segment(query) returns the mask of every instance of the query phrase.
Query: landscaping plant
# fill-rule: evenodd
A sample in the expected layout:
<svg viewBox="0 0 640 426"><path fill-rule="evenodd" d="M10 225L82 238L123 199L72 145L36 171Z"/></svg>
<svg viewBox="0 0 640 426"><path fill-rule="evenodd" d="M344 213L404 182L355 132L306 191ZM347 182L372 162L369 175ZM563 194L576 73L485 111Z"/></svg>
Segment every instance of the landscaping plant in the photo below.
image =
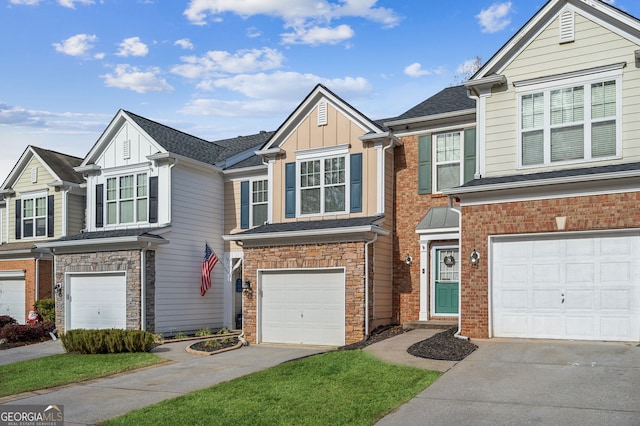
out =
<svg viewBox="0 0 640 426"><path fill-rule="evenodd" d="M149 352L155 345L154 335L150 332L138 330L105 329L99 330L93 330L78 329L74 330L70 330L61 335L62 344L66 352L82 354L100 354L130 352Z"/></svg>

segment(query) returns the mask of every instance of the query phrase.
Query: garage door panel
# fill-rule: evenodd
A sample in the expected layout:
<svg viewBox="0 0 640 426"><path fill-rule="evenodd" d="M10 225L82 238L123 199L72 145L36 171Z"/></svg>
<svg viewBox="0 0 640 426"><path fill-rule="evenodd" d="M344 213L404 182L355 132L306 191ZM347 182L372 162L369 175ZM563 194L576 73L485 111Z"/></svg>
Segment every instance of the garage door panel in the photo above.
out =
<svg viewBox="0 0 640 426"><path fill-rule="evenodd" d="M267 343L295 343L323 345L343 345L345 332L345 279L343 270L306 270L302 271L266 271L261 274L260 291L260 341Z"/></svg>
<svg viewBox="0 0 640 426"><path fill-rule="evenodd" d="M68 283L68 329L74 329L81 328L85 329L126 328L126 278L124 274L88 274L70 275Z"/></svg>
<svg viewBox="0 0 640 426"><path fill-rule="evenodd" d="M0 278L0 315L7 315L15 319L20 324L25 324L26 320L25 311L26 311L25 294L25 282L24 278L17 278L12 277L8 278Z"/></svg>
<svg viewBox="0 0 640 426"><path fill-rule="evenodd" d="M606 234L572 237L559 236L512 240L495 240L492 245L492 317L493 335L509 337L528 337L596 340L640 341L640 236L636 232L625 234ZM509 264L508 258L518 259L519 276L513 264ZM530 257L528 265L522 265L521 259L526 255ZM507 258L500 258L499 254L504 254ZM528 290L518 293L513 290Z"/></svg>

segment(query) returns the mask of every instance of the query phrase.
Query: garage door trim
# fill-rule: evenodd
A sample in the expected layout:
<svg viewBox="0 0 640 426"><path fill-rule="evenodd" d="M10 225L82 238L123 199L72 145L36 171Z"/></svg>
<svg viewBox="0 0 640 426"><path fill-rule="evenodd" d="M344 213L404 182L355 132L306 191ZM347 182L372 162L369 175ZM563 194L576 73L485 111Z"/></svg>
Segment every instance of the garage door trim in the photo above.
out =
<svg viewBox="0 0 640 426"><path fill-rule="evenodd" d="M109 276L116 276L124 279L124 289L125 293L124 297L125 305L125 325L126 323L126 304L127 298L126 294L127 290L127 271L96 271L94 272L69 272L65 273L65 312L64 316L65 330L71 329L72 311L73 307L70 299L71 293L71 284L72 278L86 276L86 277Z"/></svg>

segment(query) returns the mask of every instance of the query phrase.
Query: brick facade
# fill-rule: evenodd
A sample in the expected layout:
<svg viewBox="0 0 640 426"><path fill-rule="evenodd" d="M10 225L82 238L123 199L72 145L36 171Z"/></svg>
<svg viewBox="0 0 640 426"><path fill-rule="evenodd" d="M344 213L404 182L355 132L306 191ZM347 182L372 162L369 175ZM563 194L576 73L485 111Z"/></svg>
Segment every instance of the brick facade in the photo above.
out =
<svg viewBox="0 0 640 426"><path fill-rule="evenodd" d="M141 250L123 250L121 251L68 254L60 254L56 256L56 282L62 284L63 291L60 295L56 295L56 326L60 332L64 332L65 322L65 274L70 273L126 272L126 329L141 329L141 288L140 283L141 273ZM146 298L146 330L153 332L155 324L154 315L155 285L155 251L147 251L145 256Z"/></svg>
<svg viewBox="0 0 640 426"><path fill-rule="evenodd" d="M36 270L38 270L39 277L38 282L38 299L48 298L52 297L52 290L53 284L52 280L53 270L53 261L47 260L23 259L25 260L0 260L0 270L25 270L25 311L22 318L15 318L20 322L24 322L30 310L32 310L36 300L36 293L35 289L36 283Z"/></svg>
<svg viewBox="0 0 640 426"><path fill-rule="evenodd" d="M300 245L269 247L244 248L244 279L253 283L257 283L256 271L266 269L324 268L344 267L346 275L345 314L345 340L346 344L354 343L364 339L365 335L365 242L349 242L343 243ZM256 296L244 294L244 329L247 340L252 343L257 343L257 317Z"/></svg>
<svg viewBox="0 0 640 426"><path fill-rule="evenodd" d="M438 194L418 194L418 135L402 137L403 145L395 149L395 168L396 172L395 187L396 198L394 207L395 223L394 234L396 238L393 256L394 261L393 274L394 313L399 323L418 320L420 311L420 271L421 273L419 236L415 231L416 227L432 207L446 206L449 202L448 197ZM408 265L403 261L408 253L413 259L413 265Z"/></svg>
<svg viewBox="0 0 640 426"><path fill-rule="evenodd" d="M494 204L462 206L462 238L461 259L466 259L475 248L482 256L477 268L471 267L468 262L463 261L461 274L462 312L462 334L474 338L487 338L489 330L488 309L489 298L488 279L488 238L492 235L565 232L638 228L640 224L640 193L628 193L586 196ZM556 217L566 217L566 225L564 230L558 230Z"/></svg>

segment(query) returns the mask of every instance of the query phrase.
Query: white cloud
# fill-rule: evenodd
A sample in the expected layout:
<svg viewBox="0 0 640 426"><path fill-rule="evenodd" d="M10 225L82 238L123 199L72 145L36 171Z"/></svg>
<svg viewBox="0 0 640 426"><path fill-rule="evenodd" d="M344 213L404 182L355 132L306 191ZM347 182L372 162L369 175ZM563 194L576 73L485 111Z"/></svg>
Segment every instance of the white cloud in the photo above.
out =
<svg viewBox="0 0 640 426"><path fill-rule="evenodd" d="M207 78L227 74L235 74L262 71L276 69L281 67L284 59L282 53L277 50L269 48L258 49L242 50L232 53L225 51L209 51L204 55L199 57L195 56L188 56L182 57L183 64L174 66L171 70L174 73L184 77L193 79L200 78Z"/></svg>
<svg viewBox="0 0 640 426"><path fill-rule="evenodd" d="M193 24L204 25L209 20L219 21L224 13L232 13L244 17L259 15L265 15L282 19L286 28L325 29L335 33L337 29L328 27L332 20L343 18L360 18L379 23L388 28L396 26L401 19L392 9L381 7L375 7L377 0L342 0L338 3L327 0L298 0L294 2L290 0L246 0L242 1L230 0L191 0L184 14ZM310 40L318 45L324 38L319 36L311 36ZM340 26L338 32L339 38L344 39L345 29ZM300 37L294 37L295 41L301 43L305 40ZM291 41L292 33L283 34L287 39ZM338 41L335 34L328 40ZM308 31L296 31L305 34Z"/></svg>
<svg viewBox="0 0 640 426"><path fill-rule="evenodd" d="M282 39L285 44L305 44L314 46L321 44L337 44L354 36L354 31L347 25L343 24L333 28L327 27L296 28L294 32L286 33L282 34Z"/></svg>
<svg viewBox="0 0 640 426"><path fill-rule="evenodd" d="M101 76L104 80L106 86L132 90L139 93L145 93L153 91L164 92L170 92L174 90L172 86L167 83L163 78L159 77L161 69L153 67L143 71L136 67L125 64L120 64L115 67L113 74L106 74Z"/></svg>
<svg viewBox="0 0 640 426"><path fill-rule="evenodd" d="M304 74L293 72L278 72L273 73L245 74L223 79L213 80L206 82L211 88L239 93L245 96L245 100L231 100L207 98L201 98L195 99L188 103L180 112L190 115L221 115L227 117L263 116L280 117L285 116L298 105L301 99L307 94L319 83L324 85L341 96L355 99L368 94L371 90L371 85L367 80L361 77L347 77L330 79L311 74Z"/></svg>
<svg viewBox="0 0 640 426"><path fill-rule="evenodd" d="M432 74L432 71L422 69L422 65L420 63L416 62L404 68L404 73L409 76L412 77L419 77Z"/></svg>
<svg viewBox="0 0 640 426"><path fill-rule="evenodd" d="M9 0L9 4L20 5L35 6L39 4L41 0Z"/></svg>
<svg viewBox="0 0 640 426"><path fill-rule="evenodd" d="M145 43L141 42L139 37L131 37L123 40L120 44L120 50L115 55L125 57L132 56L143 56L147 55L148 51L148 47Z"/></svg>
<svg viewBox="0 0 640 426"><path fill-rule="evenodd" d="M186 50L193 50L194 46L192 42L187 38L183 38L183 39L176 40L174 43L174 45L180 46L182 48Z"/></svg>
<svg viewBox="0 0 640 426"><path fill-rule="evenodd" d="M93 44L98 39L96 35L82 34L77 34L65 40L61 43L53 43L53 45L58 52L73 56L83 56L90 50L93 48Z"/></svg>
<svg viewBox="0 0 640 426"><path fill-rule="evenodd" d="M482 10L476 17L481 25L483 33L492 33L497 32L507 27L511 21L508 15L512 12L512 1L507 1L509 2L495 3L487 9Z"/></svg>
<svg viewBox="0 0 640 426"><path fill-rule="evenodd" d="M256 38L261 36L263 34L262 33L258 28L254 27L251 27L247 29L246 32L247 37L252 38Z"/></svg>
<svg viewBox="0 0 640 426"><path fill-rule="evenodd" d="M75 3L83 4L85 5L89 5L94 4L94 0L58 0L58 2L61 6L73 9L75 9Z"/></svg>

